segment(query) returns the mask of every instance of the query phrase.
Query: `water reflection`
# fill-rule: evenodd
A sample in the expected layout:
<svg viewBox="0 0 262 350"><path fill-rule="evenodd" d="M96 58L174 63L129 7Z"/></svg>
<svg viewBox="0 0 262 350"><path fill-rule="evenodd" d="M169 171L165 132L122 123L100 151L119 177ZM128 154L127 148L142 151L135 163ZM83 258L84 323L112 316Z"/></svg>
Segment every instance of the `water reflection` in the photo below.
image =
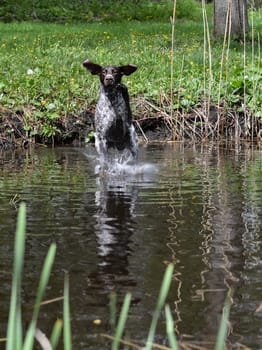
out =
<svg viewBox="0 0 262 350"><path fill-rule="evenodd" d="M131 237L135 229L134 212L138 189L136 185L130 181L130 176L127 174L113 174L102 172L97 177L97 189L95 195L95 201L97 208L95 216L96 220L95 229L97 244L97 252L99 259L97 266L97 271L90 276L94 284L99 285L99 288L103 287L104 291L106 292L118 289L117 286L129 285L135 285L135 280L129 274L129 265L128 258L132 251L129 245Z"/></svg>
<svg viewBox="0 0 262 350"><path fill-rule="evenodd" d="M242 216L243 206L242 176L240 170L240 164L232 162L230 159L224 160L223 156L218 160L220 164L213 168L208 165L213 160L206 156L207 166L203 170L203 176L205 183L205 203L204 213L205 221L202 222L209 230L202 230L201 235L206 238L202 245L203 258L206 265L206 271L202 271L203 285L205 286L202 297L208 302L205 308L205 316L206 326L203 333L207 337L215 339L217 333L225 299L229 292L234 295L235 302L238 302L239 295L238 288L243 282L241 278L241 272L243 268L243 252L242 239L244 232L244 228Z"/></svg>
<svg viewBox="0 0 262 350"><path fill-rule="evenodd" d="M175 167L180 168L183 162L183 174L177 173L178 181L169 186L170 226L169 225L170 239L169 246L175 267L176 295L173 301L177 332L182 336L185 332L185 325L190 323L188 317L192 314L185 306L191 300L195 313L199 305L198 320L202 324L201 335L197 338L214 342L216 337L225 299L228 292L233 290L233 304L232 315L238 309L246 295L245 291L246 285L246 269L247 256L253 256L254 268L261 268L261 258L259 262L257 251L262 251L254 242L258 242L258 238L261 233L261 228L258 218L261 213L261 205L257 206L257 201L248 199L246 187L249 176L246 161L241 152L212 148L208 150L205 148L202 153L194 152L198 156L194 159L187 154L187 158L184 158L185 152L181 152L181 158L175 162ZM252 183L256 188L255 192L259 197L257 188L261 188L261 169L258 165L259 170L253 178ZM233 339L238 341L242 338L237 336L239 324L232 322ZM249 253L246 248L253 245L253 250ZM194 324L191 320L191 330L195 329ZM250 237L250 225L253 233ZM248 149L244 156L245 157L249 154ZM261 166L261 159L257 161ZM256 340L252 345L257 344Z"/></svg>

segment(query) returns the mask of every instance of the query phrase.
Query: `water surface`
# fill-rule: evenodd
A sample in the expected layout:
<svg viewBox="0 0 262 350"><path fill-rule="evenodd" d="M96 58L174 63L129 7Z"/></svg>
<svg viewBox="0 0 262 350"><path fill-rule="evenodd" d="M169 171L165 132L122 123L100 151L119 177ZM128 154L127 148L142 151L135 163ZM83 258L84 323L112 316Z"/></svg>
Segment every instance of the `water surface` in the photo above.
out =
<svg viewBox="0 0 262 350"><path fill-rule="evenodd" d="M29 322L41 267L48 248L53 241L57 244L57 253L52 275L45 299L62 296L65 270L69 272L73 340L75 349L110 349L110 345L100 339L99 332L110 332L108 300L110 292L116 292L119 308L127 291L132 293L132 302L126 328L130 339L141 342L146 339L152 315L166 265L171 261L175 266L173 281L168 298L168 302L172 310L178 337L184 340L203 344L215 338L225 298L229 290L234 290L234 302L230 315L231 327L230 342L244 344L254 349L262 349L262 313L256 311L262 301L262 263L261 259L262 209L262 154L260 149L248 145L224 146L220 145L190 146L180 144L152 145L140 148L138 165L118 169L109 173L97 171L96 154L92 147L84 149L70 148L40 149L0 153L0 335L4 337L8 310L13 255L13 248L18 202L25 201L27 205L27 236L23 296L23 313L25 322ZM61 316L62 303L58 302L42 308L39 327L48 335L55 320ZM157 331L156 342L167 344L163 314ZM94 325L94 319L102 320L101 325Z"/></svg>

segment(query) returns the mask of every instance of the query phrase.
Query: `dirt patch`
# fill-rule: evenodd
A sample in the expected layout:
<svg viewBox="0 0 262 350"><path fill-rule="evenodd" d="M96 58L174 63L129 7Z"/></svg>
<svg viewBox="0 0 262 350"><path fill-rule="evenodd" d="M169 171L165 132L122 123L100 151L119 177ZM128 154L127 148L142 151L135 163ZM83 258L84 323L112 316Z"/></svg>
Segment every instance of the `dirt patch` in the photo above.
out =
<svg viewBox="0 0 262 350"><path fill-rule="evenodd" d="M89 110L79 113L79 115L73 114L58 119L52 122L52 126L57 130L56 134L53 136L44 135L41 131L41 125L36 126L32 125L34 132L31 136L28 126L28 123L25 123L24 113L20 110L14 112L1 109L0 112L0 148L7 149L19 147L27 147L31 144L42 144L46 145L54 143L55 145L70 144L78 143L79 144L84 143L86 137L94 128L94 109L91 105Z"/></svg>

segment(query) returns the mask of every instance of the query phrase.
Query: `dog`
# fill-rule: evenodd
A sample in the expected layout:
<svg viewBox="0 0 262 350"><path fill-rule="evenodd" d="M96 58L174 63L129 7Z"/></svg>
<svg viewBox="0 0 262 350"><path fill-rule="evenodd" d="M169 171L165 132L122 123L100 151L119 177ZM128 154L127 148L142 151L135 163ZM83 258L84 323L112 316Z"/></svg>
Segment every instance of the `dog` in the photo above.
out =
<svg viewBox="0 0 262 350"><path fill-rule="evenodd" d="M132 64L120 66L107 66L103 67L88 60L84 60L83 65L92 75L98 75L100 79L100 93L95 114L95 144L98 154L105 159L110 148L116 149L119 151L129 150L134 159L137 157L137 151L136 132L132 120L132 115L129 100L128 88L120 82L123 75L129 76L130 75L137 70L137 66Z"/></svg>

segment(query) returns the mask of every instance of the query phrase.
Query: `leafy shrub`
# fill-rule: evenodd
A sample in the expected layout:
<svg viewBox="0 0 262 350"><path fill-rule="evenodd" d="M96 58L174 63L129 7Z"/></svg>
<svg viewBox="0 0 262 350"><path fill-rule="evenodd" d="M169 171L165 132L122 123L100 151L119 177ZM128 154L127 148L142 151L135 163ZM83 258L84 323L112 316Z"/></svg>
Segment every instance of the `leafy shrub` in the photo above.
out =
<svg viewBox="0 0 262 350"><path fill-rule="evenodd" d="M58 0L54 2L49 0L39 0L35 3L30 0L5 0L1 2L0 11L0 19L7 21L17 20L19 21L30 20L52 21L109 21L140 20L138 21L150 20L169 19L173 12L173 0L161 0L157 1L147 0L130 0L124 2L120 0L116 1L112 0L105 1L101 0L77 0L73 1L67 0ZM177 0L177 18L185 18L193 20L201 17L201 5L194 0Z"/></svg>
<svg viewBox="0 0 262 350"><path fill-rule="evenodd" d="M200 5L194 0L186 0L188 1L181 0L177 0L176 13L176 17L181 19L187 18L185 19L195 20L201 18L202 14L202 10Z"/></svg>

